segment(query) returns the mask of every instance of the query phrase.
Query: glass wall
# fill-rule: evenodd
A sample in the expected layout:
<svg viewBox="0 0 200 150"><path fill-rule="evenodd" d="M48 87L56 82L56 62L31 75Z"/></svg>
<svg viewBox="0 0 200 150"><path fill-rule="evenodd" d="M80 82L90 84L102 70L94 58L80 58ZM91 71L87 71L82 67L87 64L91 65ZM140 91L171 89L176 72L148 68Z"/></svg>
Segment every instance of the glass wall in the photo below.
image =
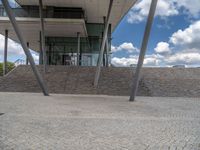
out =
<svg viewBox="0 0 200 150"><path fill-rule="evenodd" d="M77 65L77 56L78 42L78 38L76 37L46 37L46 42L47 60L49 65ZM80 58L79 56L80 65L85 66L96 66L98 61L99 54L102 41L103 34L104 28L104 24L86 23L87 33L88 33L88 37L82 37L80 43ZM46 6L43 10L44 18L62 18L79 19L84 18L84 12L82 8L76 8L58 7ZM39 18L39 7L37 6L20 6L16 3L12 3L12 8L15 16L18 17L24 17ZM109 58L110 60L111 42L111 26L109 27L108 38L109 48L105 52L103 60L103 65L105 65L107 60L108 62L110 61L105 59ZM7 16L4 9L2 5L0 3L0 16ZM108 51L110 53L105 53Z"/></svg>
<svg viewBox="0 0 200 150"><path fill-rule="evenodd" d="M50 65L77 65L77 56L78 42L78 38L74 37L47 37L46 40L46 44L48 63ZM81 38L80 47L80 55L79 59L81 67L82 66L96 66L97 64L99 54L101 45L104 26L103 24L87 24L88 37ZM108 50L110 53L111 49L111 29L110 27L108 36L109 38L109 48ZM111 58L109 56L107 57L105 52L104 59L104 64L105 66L105 61L110 61L105 59L107 58Z"/></svg>
<svg viewBox="0 0 200 150"><path fill-rule="evenodd" d="M79 19L84 18L84 10L83 12L82 8L78 8L56 7L55 7L48 6L43 9L44 18L57 18L74 19ZM15 17L24 17L39 18L39 7L37 6L22 6L16 5L19 7L12 7ZM7 15L3 6L1 4L0 6L0 16L7 16Z"/></svg>

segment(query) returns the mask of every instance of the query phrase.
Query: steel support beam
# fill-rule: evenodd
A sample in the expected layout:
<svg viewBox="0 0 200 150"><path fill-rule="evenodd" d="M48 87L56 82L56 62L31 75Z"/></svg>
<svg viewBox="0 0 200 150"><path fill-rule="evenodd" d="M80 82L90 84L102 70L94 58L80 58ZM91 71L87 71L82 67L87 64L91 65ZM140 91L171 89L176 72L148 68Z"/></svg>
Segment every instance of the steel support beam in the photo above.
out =
<svg viewBox="0 0 200 150"><path fill-rule="evenodd" d="M45 96L46 96L50 95L48 93L47 87L43 79L36 66L33 58L28 48L27 47L27 46L20 30L16 21L15 17L9 4L7 0L2 0L2 3L10 20L12 25L19 40L26 55L26 56L28 59L32 68L33 72L34 73L39 84Z"/></svg>
<svg viewBox="0 0 200 150"><path fill-rule="evenodd" d="M4 77L7 73L7 55L8 41L8 30L5 30L5 38L4 51L4 57L3 70L3 75Z"/></svg>
<svg viewBox="0 0 200 150"><path fill-rule="evenodd" d="M81 65L80 64L80 33L78 31L77 36L77 40L78 38L77 45L77 66Z"/></svg>
<svg viewBox="0 0 200 150"><path fill-rule="evenodd" d="M111 17L111 13L113 5L113 0L110 0L109 8L108 11L106 19L106 24L104 30L103 37L102 41L101 48L98 61L96 72L95 76L94 85L96 88L98 85L99 79L101 70L101 66L102 64L103 58L105 47L107 37L108 33L110 19Z"/></svg>
<svg viewBox="0 0 200 150"><path fill-rule="evenodd" d="M43 68L45 74L46 72L46 68L47 60L45 46L45 34L44 25L43 10L43 5L42 0L39 0L39 9L40 17L41 31L41 44L43 55Z"/></svg>
<svg viewBox="0 0 200 150"><path fill-rule="evenodd" d="M144 59L146 52L147 47L150 34L152 25L153 23L155 13L158 0L152 0L150 8L148 17L147 22L145 29L143 40L140 53L138 62L132 85L130 100L130 101L134 101L137 93L140 77L140 75L141 69L143 65Z"/></svg>
<svg viewBox="0 0 200 150"><path fill-rule="evenodd" d="M28 65L29 64L28 59L26 56L26 65ZM27 42L27 47L29 50L29 42Z"/></svg>

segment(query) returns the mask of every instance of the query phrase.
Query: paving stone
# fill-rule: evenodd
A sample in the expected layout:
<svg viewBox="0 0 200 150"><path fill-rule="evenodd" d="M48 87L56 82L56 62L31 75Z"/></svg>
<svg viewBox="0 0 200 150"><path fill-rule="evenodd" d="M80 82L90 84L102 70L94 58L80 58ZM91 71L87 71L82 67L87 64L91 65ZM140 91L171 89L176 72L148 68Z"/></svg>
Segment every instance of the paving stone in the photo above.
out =
<svg viewBox="0 0 200 150"><path fill-rule="evenodd" d="M101 150L168 150L200 150L200 98L192 98L144 97L138 97L136 101L132 103L128 102L128 97L119 96L87 95L71 95L53 94L48 97L35 93L0 93L0 111L6 114L0 116L0 149L5 150L13 150L41 149L78 150L92 149Z"/></svg>

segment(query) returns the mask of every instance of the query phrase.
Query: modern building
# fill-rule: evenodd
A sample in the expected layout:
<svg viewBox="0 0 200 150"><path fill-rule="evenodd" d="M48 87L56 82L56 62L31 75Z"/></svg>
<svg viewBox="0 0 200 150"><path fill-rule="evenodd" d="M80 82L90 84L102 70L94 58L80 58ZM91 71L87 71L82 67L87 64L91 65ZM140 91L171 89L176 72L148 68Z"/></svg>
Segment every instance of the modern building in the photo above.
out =
<svg viewBox="0 0 200 150"><path fill-rule="evenodd" d="M14 0L1 0L3 5L0 9L0 34L5 35L4 62L4 74L6 73L7 53L8 37L21 44L24 51L36 77L43 91L44 95L48 95L48 91L42 77L36 67L34 61L28 48L30 48L40 53L40 64L43 64L44 68L44 74L46 71L46 65L65 65L88 66L97 66L94 81L94 86L98 88L98 83L100 76L102 66L109 66L110 62L110 58L112 34L115 29L121 20L125 15L133 6L137 0ZM142 43L139 59L134 77L133 85L130 100L133 101L137 92L140 74L140 71L142 67L154 16L158 0L152 0ZM8 1L13 1L9 5Z"/></svg>
<svg viewBox="0 0 200 150"><path fill-rule="evenodd" d="M43 15L44 21L45 43L45 49L47 57L47 65L76 65L78 64L82 66L96 66L101 46L105 24L107 14L109 6L109 0L43 0ZM12 9L20 28L23 35L26 41L31 49L41 53L40 62L42 64L41 36L39 2L39 0L16 0L15 4L12 1ZM103 65L107 67L110 63L111 41L112 37L112 33L120 21L129 9L132 7L136 0L114 0L112 9L108 32L107 31L108 40L103 59ZM0 33L5 35L5 31L8 30L8 37L12 39L17 42L19 42L17 37L7 16L5 10L3 6L0 7L0 26L1 24Z"/></svg>

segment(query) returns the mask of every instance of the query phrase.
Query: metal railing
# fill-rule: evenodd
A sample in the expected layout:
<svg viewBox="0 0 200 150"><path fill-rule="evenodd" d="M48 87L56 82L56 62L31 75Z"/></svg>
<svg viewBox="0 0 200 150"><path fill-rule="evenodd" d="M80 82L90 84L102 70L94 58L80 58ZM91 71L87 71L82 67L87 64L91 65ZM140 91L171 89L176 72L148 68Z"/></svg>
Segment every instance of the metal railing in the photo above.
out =
<svg viewBox="0 0 200 150"><path fill-rule="evenodd" d="M14 62L15 66L16 67L20 65L26 65L26 61L22 59L18 59Z"/></svg>

